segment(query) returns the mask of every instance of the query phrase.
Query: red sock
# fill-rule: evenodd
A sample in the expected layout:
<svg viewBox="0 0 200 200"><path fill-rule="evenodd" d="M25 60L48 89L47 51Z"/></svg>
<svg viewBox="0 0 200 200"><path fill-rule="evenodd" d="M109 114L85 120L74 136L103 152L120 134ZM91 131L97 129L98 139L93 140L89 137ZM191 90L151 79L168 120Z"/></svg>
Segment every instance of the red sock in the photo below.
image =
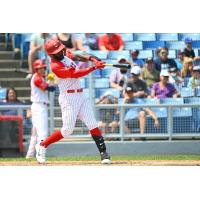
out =
<svg viewBox="0 0 200 200"><path fill-rule="evenodd" d="M102 136L102 134L99 128L93 128L95 129L90 130L90 134L93 136Z"/></svg>
<svg viewBox="0 0 200 200"><path fill-rule="evenodd" d="M61 133L60 130L57 130L55 131L45 140L41 142L41 145L45 147L46 148L51 144L56 142L62 139L63 138L64 138Z"/></svg>

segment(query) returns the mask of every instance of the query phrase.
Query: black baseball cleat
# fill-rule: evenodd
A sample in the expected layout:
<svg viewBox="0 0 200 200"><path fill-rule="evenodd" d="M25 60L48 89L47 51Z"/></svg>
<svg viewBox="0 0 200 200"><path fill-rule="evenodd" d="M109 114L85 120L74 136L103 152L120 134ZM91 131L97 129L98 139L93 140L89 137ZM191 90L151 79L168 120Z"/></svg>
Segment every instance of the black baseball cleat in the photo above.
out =
<svg viewBox="0 0 200 200"><path fill-rule="evenodd" d="M102 152L101 155L101 164L111 164L111 160L109 154L105 152Z"/></svg>

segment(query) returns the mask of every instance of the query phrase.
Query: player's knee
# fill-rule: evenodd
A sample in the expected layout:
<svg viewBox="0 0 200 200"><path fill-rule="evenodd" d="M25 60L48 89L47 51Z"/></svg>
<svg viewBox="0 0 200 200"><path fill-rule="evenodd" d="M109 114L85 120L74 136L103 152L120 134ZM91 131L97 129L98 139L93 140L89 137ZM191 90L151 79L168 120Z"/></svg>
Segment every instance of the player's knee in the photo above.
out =
<svg viewBox="0 0 200 200"><path fill-rule="evenodd" d="M73 133L73 129L61 129L61 133L64 138L65 138L72 134Z"/></svg>

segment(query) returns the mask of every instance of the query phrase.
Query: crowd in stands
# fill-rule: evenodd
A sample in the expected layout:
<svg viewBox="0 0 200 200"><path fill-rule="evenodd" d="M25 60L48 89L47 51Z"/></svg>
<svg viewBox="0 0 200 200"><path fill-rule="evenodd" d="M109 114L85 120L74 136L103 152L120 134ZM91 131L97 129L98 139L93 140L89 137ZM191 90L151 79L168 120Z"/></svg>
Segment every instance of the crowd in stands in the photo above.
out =
<svg viewBox="0 0 200 200"><path fill-rule="evenodd" d="M188 87L194 90L200 87L200 67L199 63L200 57L196 55L192 45L193 40L189 37L186 37L184 41L186 47L177 51L177 59L169 58L170 49L165 46L160 46L155 49L155 56L140 58L141 49L129 49L129 53L130 57L123 54L119 55L115 61L119 63L126 63L131 65L131 69L121 68L113 68L109 76L109 80L110 88L117 89L120 93L120 98L123 98L123 103L135 103L136 100L142 100L146 98L159 100L163 98L175 98L182 97L182 87ZM113 33L99 34L89 33L81 34L59 33L53 34L42 33L38 34L12 34L12 38L15 55L15 60L22 56L27 55L28 63L28 74L27 78L30 78L33 72L32 63L37 59L43 59L48 63L49 58L45 52L43 46L45 41L52 37L59 40L68 48L72 50L72 52L81 51L85 53L92 51L100 51L104 52L117 51L123 51L125 48L125 43L122 36L119 34ZM152 118L156 127L159 127L159 121L153 110L145 108L135 108L126 110L125 120L127 120L127 124L130 124L130 120L138 118L139 123L140 133L145 133L145 122L147 114ZM109 131L109 127L113 134L119 127L119 110L114 109L106 110L100 110L99 124L105 133ZM98 99L97 104L108 104L119 103L117 98L107 92ZM24 48L26 42L29 42L28 54L23 52ZM124 128L126 132L131 132L128 125ZM81 67L85 66L80 64Z"/></svg>

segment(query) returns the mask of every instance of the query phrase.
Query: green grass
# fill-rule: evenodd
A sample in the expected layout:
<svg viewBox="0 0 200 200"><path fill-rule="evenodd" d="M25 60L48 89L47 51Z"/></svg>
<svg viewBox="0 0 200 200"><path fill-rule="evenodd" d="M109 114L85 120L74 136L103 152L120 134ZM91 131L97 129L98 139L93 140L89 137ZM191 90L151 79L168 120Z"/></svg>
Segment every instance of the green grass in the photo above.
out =
<svg viewBox="0 0 200 200"><path fill-rule="evenodd" d="M131 161L138 160L136 161L143 160L177 160L175 161L182 160L200 160L200 155L158 155L134 156L135 155L131 156L123 155L125 156L112 156L112 160L114 161L127 160ZM68 156L66 157L51 157L47 158L49 162L50 161L99 161L99 156ZM24 158L0 158L0 162L12 162L16 161L18 162L23 161L21 162L28 161ZM35 160L34 158L29 161Z"/></svg>

